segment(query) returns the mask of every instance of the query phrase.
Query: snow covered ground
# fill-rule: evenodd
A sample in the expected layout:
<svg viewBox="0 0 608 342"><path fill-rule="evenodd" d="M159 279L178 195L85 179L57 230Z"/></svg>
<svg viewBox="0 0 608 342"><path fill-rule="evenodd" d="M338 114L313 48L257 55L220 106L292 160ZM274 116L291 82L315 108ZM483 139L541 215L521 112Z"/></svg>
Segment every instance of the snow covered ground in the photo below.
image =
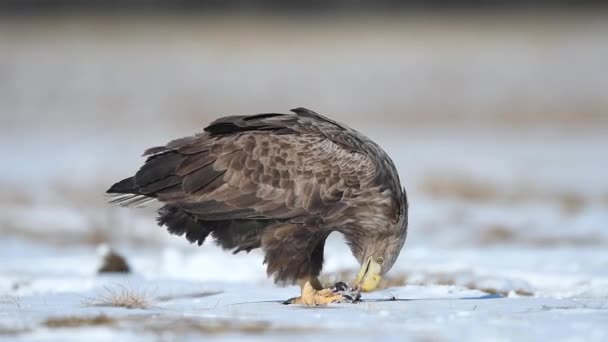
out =
<svg viewBox="0 0 608 342"><path fill-rule="evenodd" d="M102 197L90 199L73 189L52 190L38 198L24 190L19 200L4 198L3 238L0 244L0 335L7 340L103 340L134 340L231 339L238 338L279 340L292 336L304 339L333 338L355 339L384 338L392 340L537 340L602 341L608 338L608 208L606 193L608 182L602 173L608 166L602 156L608 144L603 135L591 134L574 139L501 136L498 142L483 135L457 140L445 135L410 138L408 142L389 139L383 143L393 156L410 191L411 223L407 245L388 278L385 289L365 295L363 303L334 305L314 309L282 305L278 302L298 294L298 287L276 287L266 278L260 252L233 256L208 243L199 249L179 237L170 236L154 225L152 209L107 208ZM358 265L339 236L331 236L326 248L325 281L350 280ZM129 275L96 275L102 259L99 245L107 243L125 256L134 272ZM111 297L128 293L143 300L143 308L104 306ZM48 182L56 177L50 169L48 175L30 179L33 183ZM558 166L563 158L577 163L576 170ZM111 163L110 159L100 158L82 170Z"/></svg>
<svg viewBox="0 0 608 342"><path fill-rule="evenodd" d="M195 340L374 339L426 341L534 341L539 340L608 341L608 139L605 65L607 21L589 20L520 25L515 31L504 21L481 33L483 21L450 27L421 21L355 26L303 27L282 31L268 23L254 29L247 23L222 22L172 21L169 26L119 20L108 24L101 19L52 25L0 20L0 45L12 47L0 56L0 128L0 341ZM278 287L266 278L260 252L232 256L208 242L200 248L155 226L153 208L128 209L109 206L102 194L111 183L136 171L143 149L195 131L217 115L286 110L305 105L360 129L385 147L394 160L410 198L410 228L405 248L380 290L363 296L363 303L313 308L280 305L281 301L298 294L298 287ZM351 281L358 266L338 234L327 243L324 282ZM98 275L102 250L108 246L125 256L133 272L127 275ZM115 36L122 30L138 34Z"/></svg>
<svg viewBox="0 0 608 342"><path fill-rule="evenodd" d="M127 276L99 276L94 273L100 258L90 249L47 248L8 240L3 242L0 330L5 338L21 340L59 340L83 338L105 340L109 338L120 340L192 338L221 339L245 336L252 339L282 339L290 335L312 339L322 337L357 339L386 338L393 340L460 340L464 339L517 340L559 340L602 341L607 338L608 306L608 252L604 249L539 250L535 248L499 248L462 250L416 247L406 250L394 272L406 272L408 283L365 295L363 303L334 305L314 309L282 305L278 302L297 294L298 287L278 288L264 280L259 256L253 256L237 261L227 255L221 256L212 247L193 252L124 250L136 272ZM103 307L109 297L129 292L144 299L144 308ZM98 325L86 321L69 325L71 321L92 317L108 319ZM335 268L336 256L328 262L328 272ZM505 296L489 293L493 289L507 292Z"/></svg>

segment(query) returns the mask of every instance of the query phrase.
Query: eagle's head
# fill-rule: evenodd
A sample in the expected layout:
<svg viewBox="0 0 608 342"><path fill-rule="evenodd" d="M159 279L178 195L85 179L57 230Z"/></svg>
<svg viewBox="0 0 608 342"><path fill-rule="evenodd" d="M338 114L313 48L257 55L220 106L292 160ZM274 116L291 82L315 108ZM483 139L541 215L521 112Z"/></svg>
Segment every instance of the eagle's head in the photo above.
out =
<svg viewBox="0 0 608 342"><path fill-rule="evenodd" d="M364 237L359 245L359 248L355 255L362 266L354 282L356 288L362 291L367 292L375 290L383 276L392 268L398 257L403 247L407 236L408 216L408 204L406 195L404 190L402 197L403 201L398 218L395 222L391 222L388 229L373 233Z"/></svg>

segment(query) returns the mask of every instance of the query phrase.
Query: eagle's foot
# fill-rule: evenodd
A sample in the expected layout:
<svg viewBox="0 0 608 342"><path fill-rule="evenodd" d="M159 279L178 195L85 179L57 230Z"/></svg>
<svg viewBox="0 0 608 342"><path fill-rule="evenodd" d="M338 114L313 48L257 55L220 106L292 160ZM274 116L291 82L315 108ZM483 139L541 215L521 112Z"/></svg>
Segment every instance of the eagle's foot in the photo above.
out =
<svg viewBox="0 0 608 342"><path fill-rule="evenodd" d="M306 282L302 288L301 296L290 299L282 304L298 304L308 306L324 306L333 303L353 303L359 301L361 295L356 291L352 291L346 284L341 282L337 283L332 287L319 290L314 289L310 282Z"/></svg>

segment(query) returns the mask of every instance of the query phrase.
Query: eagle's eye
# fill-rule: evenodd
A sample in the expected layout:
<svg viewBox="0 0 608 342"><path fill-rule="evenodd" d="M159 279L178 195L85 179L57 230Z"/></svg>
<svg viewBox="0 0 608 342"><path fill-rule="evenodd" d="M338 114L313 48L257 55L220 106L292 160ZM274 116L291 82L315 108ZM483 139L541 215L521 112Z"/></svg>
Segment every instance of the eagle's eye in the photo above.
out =
<svg viewBox="0 0 608 342"><path fill-rule="evenodd" d="M384 261L385 260L381 257L378 257L376 261L379 265L382 265Z"/></svg>

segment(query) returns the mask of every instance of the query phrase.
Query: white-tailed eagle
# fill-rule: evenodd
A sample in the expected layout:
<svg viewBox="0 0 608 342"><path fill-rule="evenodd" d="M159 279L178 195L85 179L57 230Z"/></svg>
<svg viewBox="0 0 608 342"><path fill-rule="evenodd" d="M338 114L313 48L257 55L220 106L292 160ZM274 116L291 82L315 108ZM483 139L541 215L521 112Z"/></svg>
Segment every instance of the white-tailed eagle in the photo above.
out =
<svg viewBox="0 0 608 342"><path fill-rule="evenodd" d="M202 244L209 235L222 247L235 253L261 248L265 255L268 275L282 283L299 283L302 287L302 295L291 302L316 305L345 300L345 296L335 289L322 289L317 277L322 269L325 239L334 231L342 233L361 267L354 284L354 290L370 291L376 288L380 279L394 264L406 240L408 220L408 201L394 164L382 148L359 132L307 109L297 108L290 114L269 113L246 116L229 116L214 121L199 134L171 141L167 145L148 149L143 155L148 158L136 174L113 185L107 192L116 195L114 202L128 207L153 199L165 204L159 210L158 222L173 234L184 235L191 242Z"/></svg>

